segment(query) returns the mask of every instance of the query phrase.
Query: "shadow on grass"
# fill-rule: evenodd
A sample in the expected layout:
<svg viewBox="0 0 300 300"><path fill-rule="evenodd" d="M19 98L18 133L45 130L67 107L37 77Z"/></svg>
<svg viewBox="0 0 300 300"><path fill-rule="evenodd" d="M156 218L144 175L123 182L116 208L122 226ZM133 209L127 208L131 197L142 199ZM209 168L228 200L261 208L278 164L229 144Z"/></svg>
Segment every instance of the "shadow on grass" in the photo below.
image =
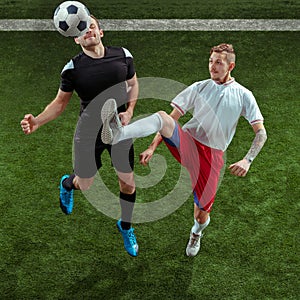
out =
<svg viewBox="0 0 300 300"><path fill-rule="evenodd" d="M96 260L91 273L66 288L65 292L61 295L59 299L195 299L188 291L192 280L193 268L193 260L184 256L184 248L176 242L168 243L164 248L160 248L161 253L156 252L153 256L154 249L149 249L148 253L145 252L136 258L129 257L126 253L122 253L114 260L110 257L103 257Z"/></svg>

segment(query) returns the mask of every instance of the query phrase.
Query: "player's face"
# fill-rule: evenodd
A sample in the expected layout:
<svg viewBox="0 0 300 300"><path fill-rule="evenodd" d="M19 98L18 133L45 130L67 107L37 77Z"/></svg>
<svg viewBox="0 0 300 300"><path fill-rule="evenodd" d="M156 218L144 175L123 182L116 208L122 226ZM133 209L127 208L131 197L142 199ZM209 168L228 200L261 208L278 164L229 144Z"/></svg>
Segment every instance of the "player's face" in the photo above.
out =
<svg viewBox="0 0 300 300"><path fill-rule="evenodd" d="M103 36L103 31L100 29L99 28L96 22L97 21L92 18L91 19L91 23L89 28L87 32L82 36L76 38L75 41L83 47L86 48L93 47L98 45L101 43L101 39Z"/></svg>
<svg viewBox="0 0 300 300"><path fill-rule="evenodd" d="M222 53L213 52L210 57L209 60L209 70L211 78L212 79L221 83L223 83L227 81L231 78L230 76L230 72L233 68L234 67L234 63L229 63L226 58L226 54Z"/></svg>

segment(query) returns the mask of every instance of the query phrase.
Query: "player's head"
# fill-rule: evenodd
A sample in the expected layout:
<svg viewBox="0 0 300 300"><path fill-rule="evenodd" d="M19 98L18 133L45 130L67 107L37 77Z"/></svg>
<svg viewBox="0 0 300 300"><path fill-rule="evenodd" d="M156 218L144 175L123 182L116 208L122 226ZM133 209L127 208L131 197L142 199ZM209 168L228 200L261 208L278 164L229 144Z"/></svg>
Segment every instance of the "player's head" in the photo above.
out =
<svg viewBox="0 0 300 300"><path fill-rule="evenodd" d="M223 83L231 79L230 72L234 69L235 65L235 61L236 57L235 52L232 45L223 43L223 44L218 45L211 48L210 53L209 64L209 68L210 74L212 79L221 83Z"/></svg>
<svg viewBox="0 0 300 300"><path fill-rule="evenodd" d="M101 38L104 36L103 31L100 26L100 24L98 20L95 16L91 15L90 18L91 18L91 22L89 27L86 33L83 35L74 39L77 44L80 44L83 48L87 47L96 46L100 44L101 44Z"/></svg>

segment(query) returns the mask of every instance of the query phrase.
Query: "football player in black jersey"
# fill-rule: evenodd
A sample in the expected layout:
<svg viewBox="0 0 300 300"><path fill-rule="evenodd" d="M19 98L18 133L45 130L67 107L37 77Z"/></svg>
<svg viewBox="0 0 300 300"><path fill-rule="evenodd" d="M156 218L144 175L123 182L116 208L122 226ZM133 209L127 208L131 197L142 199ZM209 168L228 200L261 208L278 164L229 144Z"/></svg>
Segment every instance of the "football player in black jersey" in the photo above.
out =
<svg viewBox="0 0 300 300"><path fill-rule="evenodd" d="M81 104L80 114L74 139L75 158L74 163L74 174L62 176L60 183L60 204L62 211L66 214L71 214L73 207L73 193L74 189L85 190L89 189L92 184L97 171L102 166L101 155L104 150L108 150L118 175L120 192L121 219L117 221L117 226L122 235L126 251L132 256L138 256L138 246L131 222L133 208L136 196L133 170L134 158L132 140L122 142L114 146L103 144L100 137L102 124L90 122L85 123L86 120L91 120L90 115L94 114L98 122L100 115L101 107L108 98L115 98L118 104L118 111L121 123L126 126L132 118L138 95L138 83L131 53L127 49L119 47L105 47L102 42L103 32L96 17L91 16L91 25L84 35L74 39L76 43L81 46L82 52L70 60L61 72L61 83L55 99L36 117L31 114L26 114L21 122L22 131L26 134L31 134L41 126L55 119L63 112L70 100L74 91L79 95ZM89 109L91 103L96 103L97 109ZM87 140L92 140L91 147Z"/></svg>

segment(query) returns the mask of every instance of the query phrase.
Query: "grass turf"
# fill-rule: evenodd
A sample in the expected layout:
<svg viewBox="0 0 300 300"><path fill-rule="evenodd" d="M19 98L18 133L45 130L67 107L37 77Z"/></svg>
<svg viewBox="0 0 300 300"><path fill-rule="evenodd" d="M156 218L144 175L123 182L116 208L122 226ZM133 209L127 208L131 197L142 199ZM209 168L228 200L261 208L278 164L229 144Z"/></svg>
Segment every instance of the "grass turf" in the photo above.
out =
<svg viewBox="0 0 300 300"><path fill-rule="evenodd" d="M207 65L209 47L224 40L234 44L238 53L237 66L233 73L238 81L253 91L264 116L269 139L262 152L254 162L247 178L235 178L226 172L215 202L211 223L204 238L200 255L194 259L186 258L184 252L192 222L192 197L176 211L160 221L135 225L141 254L135 260L126 254L114 220L98 212L79 191L75 193L74 213L67 217L60 212L58 200L58 183L60 176L72 170L72 139L79 108L77 96L73 99L62 116L30 136L23 136L19 123L25 112L38 114L56 94L59 82L59 73L65 63L79 50L70 39L66 39L55 33L0 33L0 39L6 43L0 49L0 74L2 118L0 125L1 218L0 223L0 283L1 299L241 299L297 299L299 293L299 152L299 91L298 78L300 63L297 51L300 45L300 33L252 32L146 32L106 32L103 43L127 47L134 55L138 77L155 76L168 78L188 84L208 76ZM124 0L113 4L123 8L118 10L118 18L147 17L219 17L223 18L244 17L297 18L298 1L265 1L262 5L252 1L229 1L225 9L218 0L213 3L222 10L211 11L203 1L199 10L163 4L157 7L155 1L128 6ZM1 5L1 17L51 18L49 1L31 1L29 6L22 1L4 1ZM163 196L177 179L173 171L179 167L163 145L157 151L166 157L169 169L166 177L156 187L138 190L138 202L151 201ZM247 152L253 137L252 129L241 119L235 137L227 152L227 165L239 159ZM169 108L168 104L154 99L148 108L143 100L137 104L136 115ZM94 1L87 1L101 18L117 18L106 0L99 9ZM100 173L113 192L117 192L116 178L108 162ZM147 147L153 137L136 141L136 155ZM136 173L143 175L150 170L140 167L136 157ZM197 6L193 1L188 8Z"/></svg>
<svg viewBox="0 0 300 300"><path fill-rule="evenodd" d="M188 83L207 77L207 55L210 45L226 40L236 45L238 56L237 67L234 74L238 81L253 90L265 117L269 138L265 147L254 163L248 176L244 179L232 177L227 171L218 194L212 215L212 222L206 232L200 256L194 259L185 258L184 251L192 221L192 198L171 215L156 222L135 225L140 247L140 257L131 259L124 251L121 238L115 228L115 221L100 213L86 200L80 192L76 192L74 213L67 217L61 213L58 204L58 181L61 175L72 170L71 151L72 139L78 111L78 98L73 99L63 116L30 136L23 136L18 123L25 112L39 113L54 96L58 86L58 75L65 62L78 50L71 40L66 40L54 33L9 33L0 33L1 39L6 39L7 51L1 48L1 103L5 112L1 124L1 213L0 285L3 299L103 299L153 299L160 295L161 299L190 299L194 298L227 299L296 299L299 292L299 242L299 202L299 166L298 141L299 117L297 75L299 71L299 58L295 50L299 45L299 33L141 33L108 33L105 38L105 44L123 45L133 51L139 77L159 76ZM241 120L234 140L227 152L227 165L241 158L250 146L253 134L248 124ZM148 201L164 195L168 178L163 178L162 186L138 191L138 202ZM169 110L168 105L154 100L150 111L142 100L137 106L136 115L162 108ZM117 191L115 177L107 163L101 173L113 191ZM178 166L163 145L158 152L166 156L170 170ZM136 154L143 150L151 141L152 137L136 141ZM146 172L137 164L137 172ZM165 65L166 56L173 64Z"/></svg>
<svg viewBox="0 0 300 300"><path fill-rule="evenodd" d="M300 4L298 0L266 0L262 1L252 0L227 0L224 6L224 1L220 0L209 1L203 0L180 0L164 1L154 0L150 1L130 0L114 0L116 1L105 0L100 1L90 0L82 1L90 10L95 15L101 19L131 19L136 18L140 19L163 18L193 18L216 19L214 18L243 19L250 18L259 19L270 18L295 19L299 18L299 14ZM47 19L51 18L56 6L63 1L41 0L1 0L0 18L43 18Z"/></svg>

